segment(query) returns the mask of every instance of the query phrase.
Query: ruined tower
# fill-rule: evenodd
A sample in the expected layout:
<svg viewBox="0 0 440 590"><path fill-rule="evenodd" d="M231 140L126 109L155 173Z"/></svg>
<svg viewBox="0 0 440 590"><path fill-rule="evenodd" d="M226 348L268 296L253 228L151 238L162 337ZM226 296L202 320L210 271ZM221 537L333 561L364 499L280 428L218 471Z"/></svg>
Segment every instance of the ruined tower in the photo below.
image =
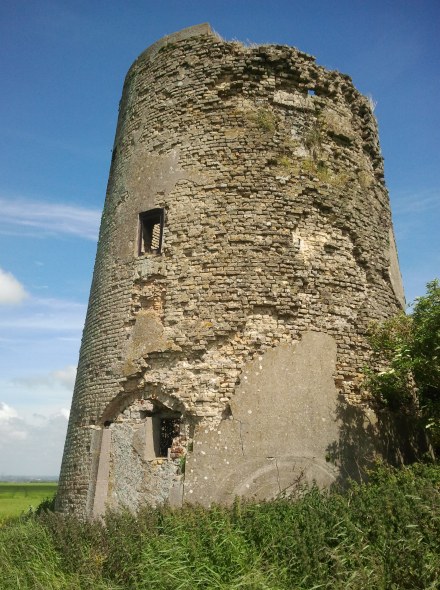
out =
<svg viewBox="0 0 440 590"><path fill-rule="evenodd" d="M104 211L59 486L58 509L83 515L99 515L107 506L137 508L143 503L230 502L236 495L268 499L287 492L301 479L327 485L353 471L362 456L380 451L372 438L381 424L361 392L362 368L370 355L365 333L370 322L391 316L404 305L375 119L367 99L354 88L348 76L319 67L313 57L285 45L244 46L237 42L224 42L206 25L198 25L164 38L142 53L129 70L123 90Z"/></svg>

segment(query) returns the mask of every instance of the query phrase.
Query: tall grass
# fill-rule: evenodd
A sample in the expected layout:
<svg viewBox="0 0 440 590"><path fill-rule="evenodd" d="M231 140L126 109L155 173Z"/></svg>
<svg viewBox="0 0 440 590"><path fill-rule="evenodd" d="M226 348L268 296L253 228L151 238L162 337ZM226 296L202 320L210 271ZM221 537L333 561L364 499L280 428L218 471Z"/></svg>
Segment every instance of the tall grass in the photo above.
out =
<svg viewBox="0 0 440 590"><path fill-rule="evenodd" d="M400 470L378 469L367 484L350 486L349 491L325 493L313 488L306 491L298 501L280 500L264 503L237 502L230 508L216 506L208 510L196 506L174 511L164 508L157 510L145 509L136 517L129 513L108 514L104 522L85 523L48 512L39 516L9 521L0 530L0 588L4 590L31 589L196 590L200 589L243 590L390 589L437 589L440 582L440 467L417 465Z"/></svg>

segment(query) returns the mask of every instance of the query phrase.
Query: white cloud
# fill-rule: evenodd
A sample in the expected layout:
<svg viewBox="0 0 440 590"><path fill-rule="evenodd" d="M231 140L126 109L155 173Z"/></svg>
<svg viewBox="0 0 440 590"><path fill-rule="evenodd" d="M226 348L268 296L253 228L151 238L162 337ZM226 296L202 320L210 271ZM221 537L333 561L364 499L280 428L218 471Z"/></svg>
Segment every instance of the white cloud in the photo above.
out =
<svg viewBox="0 0 440 590"><path fill-rule="evenodd" d="M31 375L25 377L21 377L14 380L14 384L26 387L28 389L59 389L60 387L67 390L72 391L75 383L76 373L76 367L72 365L69 365L64 368L46 373Z"/></svg>
<svg viewBox="0 0 440 590"><path fill-rule="evenodd" d="M86 304L67 300L51 298L40 298L32 297L24 310L20 309L20 313L16 312L4 313L0 314L0 326L3 330L10 329L14 330L15 337L17 330L26 330L28 333L38 331L42 333L57 332L67 335L68 332L80 332L83 328L86 309Z"/></svg>
<svg viewBox="0 0 440 590"><path fill-rule="evenodd" d="M27 294L23 286L12 274L5 271L0 268L0 304L17 304L22 302L27 296Z"/></svg>
<svg viewBox="0 0 440 590"><path fill-rule="evenodd" d="M396 216L410 215L411 216L419 214L428 213L438 210L440 207L440 196L438 190L431 189L419 192L419 193L402 192L393 196L392 201L392 207L393 211Z"/></svg>
<svg viewBox="0 0 440 590"><path fill-rule="evenodd" d="M66 234L90 240L97 241L101 212L96 209L90 209L83 207L23 199L8 199L0 197L0 208L2 212L0 223L0 232L7 234L29 235L43 237Z"/></svg>
<svg viewBox="0 0 440 590"><path fill-rule="evenodd" d="M16 410L9 406L5 403L4 402L0 402L0 422L4 422L10 420L10 419L18 417Z"/></svg>
<svg viewBox="0 0 440 590"><path fill-rule="evenodd" d="M76 366L70 365L62 369L57 371L52 372L52 376L62 385L69 389L73 389L75 383L76 373Z"/></svg>
<svg viewBox="0 0 440 590"><path fill-rule="evenodd" d="M32 476L45 475L56 476L59 472L67 426L68 413L64 408L58 411L45 416L35 415L30 419L20 417L15 409L0 401L0 474L7 475L28 475Z"/></svg>
<svg viewBox="0 0 440 590"><path fill-rule="evenodd" d="M18 414L15 409L0 401L0 450L2 446L2 440L6 435L12 441L23 440L27 438L26 431L19 427Z"/></svg>

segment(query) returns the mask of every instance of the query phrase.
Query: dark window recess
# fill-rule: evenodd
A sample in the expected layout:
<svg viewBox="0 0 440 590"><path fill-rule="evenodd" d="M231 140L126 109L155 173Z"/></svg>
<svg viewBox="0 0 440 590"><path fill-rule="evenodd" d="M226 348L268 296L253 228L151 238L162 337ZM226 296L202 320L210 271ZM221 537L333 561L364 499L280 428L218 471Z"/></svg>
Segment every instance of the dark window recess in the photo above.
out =
<svg viewBox="0 0 440 590"><path fill-rule="evenodd" d="M139 222L140 226L139 237L139 243L138 254L140 255L148 253L154 254L158 254L161 252L163 231L164 211L163 209L152 209L152 210L139 214Z"/></svg>
<svg viewBox="0 0 440 590"><path fill-rule="evenodd" d="M168 457L168 451L171 447L174 438L179 435L180 431L180 418L161 418L160 421L159 454L160 457Z"/></svg>

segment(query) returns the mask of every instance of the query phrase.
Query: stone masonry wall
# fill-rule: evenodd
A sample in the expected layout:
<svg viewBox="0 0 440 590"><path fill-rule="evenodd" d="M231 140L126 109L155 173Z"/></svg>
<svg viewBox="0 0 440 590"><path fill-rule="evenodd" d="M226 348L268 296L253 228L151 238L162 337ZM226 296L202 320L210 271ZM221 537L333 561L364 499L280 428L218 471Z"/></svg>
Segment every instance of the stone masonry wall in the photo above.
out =
<svg viewBox="0 0 440 590"><path fill-rule="evenodd" d="M354 88L349 77L316 65L314 58L291 47L274 45L251 47L219 39L205 24L163 39L136 59L125 80L100 236L59 487L58 509L83 515L98 514L108 506L126 505L135 510L144 502L230 501L234 494L269 498L288 489L302 474L328 485L341 474L341 456L329 460L329 449L339 446L342 426L337 407L369 407L361 392L362 368L370 355L365 336L369 322L389 317L404 305L376 125L368 100ZM162 207L165 213L162 253L138 255L139 213ZM167 456L151 456L148 429L158 415L181 417ZM221 493L219 481L230 482ZM370 424L378 422L370 410Z"/></svg>

